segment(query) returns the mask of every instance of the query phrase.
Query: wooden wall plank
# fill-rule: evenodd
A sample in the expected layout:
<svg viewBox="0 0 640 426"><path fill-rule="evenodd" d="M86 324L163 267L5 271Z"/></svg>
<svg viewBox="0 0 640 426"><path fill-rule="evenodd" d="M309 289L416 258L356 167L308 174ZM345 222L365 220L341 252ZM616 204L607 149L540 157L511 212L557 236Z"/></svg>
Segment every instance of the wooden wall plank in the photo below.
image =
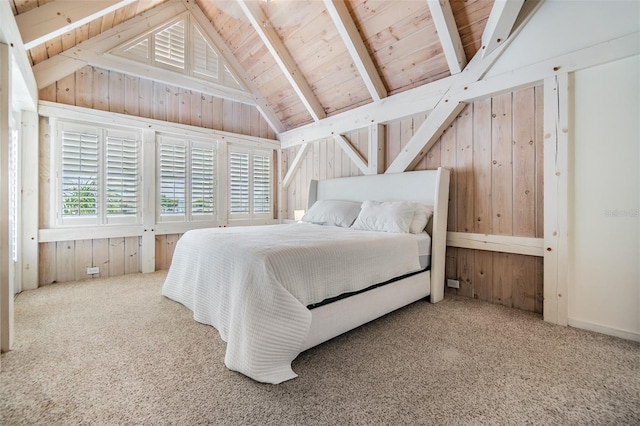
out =
<svg viewBox="0 0 640 426"><path fill-rule="evenodd" d="M456 180L456 210L457 214L455 230L459 232L473 232L474 228L474 180L473 157L473 105L468 105L461 113L455 122L456 132L456 141L457 147L455 172Z"/></svg>
<svg viewBox="0 0 640 426"><path fill-rule="evenodd" d="M160 120L167 121L167 86L161 83L155 82L153 84L153 91L152 114L152 118Z"/></svg>
<svg viewBox="0 0 640 426"><path fill-rule="evenodd" d="M75 241L60 241L56 243L56 254L57 272L56 281L61 282L73 281L75 278Z"/></svg>
<svg viewBox="0 0 640 426"><path fill-rule="evenodd" d="M456 253L457 270L456 277L459 281L460 287L458 290L457 294L467 297L474 297L475 291L474 287L475 275L475 261L474 250L457 248Z"/></svg>
<svg viewBox="0 0 640 426"><path fill-rule="evenodd" d="M51 284L56 282L57 272L57 261L56 259L57 249L55 241L48 243L40 243L38 253L39 258L38 261L38 282L40 286Z"/></svg>
<svg viewBox="0 0 640 426"><path fill-rule="evenodd" d="M107 111L109 110L109 71L102 69L94 68L93 77L92 95L93 97L93 108L95 109Z"/></svg>
<svg viewBox="0 0 640 426"><path fill-rule="evenodd" d="M474 297L483 301L493 302L493 252L477 250L474 253L474 262L475 266L474 273Z"/></svg>
<svg viewBox="0 0 640 426"><path fill-rule="evenodd" d="M139 257L138 255L139 251L140 237L126 237L124 245L125 247L124 251L125 257L125 274L135 273L140 271L139 264Z"/></svg>
<svg viewBox="0 0 640 426"><path fill-rule="evenodd" d="M140 106L139 102L140 98L139 93L140 79L137 77L126 75L124 82L125 91L124 106L124 113L129 115L138 116L140 115Z"/></svg>
<svg viewBox="0 0 640 426"><path fill-rule="evenodd" d="M166 120L170 122L179 123L180 121L180 111L181 93L179 87L171 86L167 85L165 89L166 116Z"/></svg>
<svg viewBox="0 0 640 426"><path fill-rule="evenodd" d="M181 88L179 91L179 123L188 125L191 124L191 97L192 93L190 90Z"/></svg>
<svg viewBox="0 0 640 426"><path fill-rule="evenodd" d="M93 239L93 266L99 267L99 274L95 276L103 278L109 277L109 240L105 238L106 239Z"/></svg>
<svg viewBox="0 0 640 426"><path fill-rule="evenodd" d="M93 266L93 247L92 240L79 240L75 242L75 248L74 252L75 258L75 280L82 280L92 278L92 275L86 275L86 269Z"/></svg>
<svg viewBox="0 0 640 426"><path fill-rule="evenodd" d="M513 92L513 220L513 235L520 236L534 237L536 233L536 168L535 163L536 159L535 132L535 96L533 87Z"/></svg>
<svg viewBox="0 0 640 426"><path fill-rule="evenodd" d="M535 86L535 137L536 179L536 199L535 203L536 207L536 238L544 238L544 223L543 204L544 182L544 167L543 150L544 142L543 131L544 115L543 100L544 90L543 86Z"/></svg>
<svg viewBox="0 0 640 426"><path fill-rule="evenodd" d="M473 154L474 176L474 232L488 234L492 231L491 196L492 174L491 154L492 150L491 127L492 122L491 99L478 101L473 104Z"/></svg>
<svg viewBox="0 0 640 426"><path fill-rule="evenodd" d="M456 127L453 125L447 128L440 138L441 152L441 166L450 169L452 172L450 178L449 200L447 229L450 231L456 231L457 215L457 211L456 204L457 200L456 196L457 192L456 182L457 184L456 156L457 152L456 139Z"/></svg>
<svg viewBox="0 0 640 426"><path fill-rule="evenodd" d="M68 75L70 76L65 77L57 82L57 86L56 99L58 102L73 105L75 105L75 100L76 96L75 91L75 74Z"/></svg>
<svg viewBox="0 0 640 426"><path fill-rule="evenodd" d="M165 264L167 270L171 263L177 242L181 236L178 234L167 234L166 237L166 241Z"/></svg>
<svg viewBox="0 0 640 426"><path fill-rule="evenodd" d="M156 235L155 238L156 241L155 246L155 257L156 263L155 270L163 270L168 269L168 265L166 263L166 257L167 248L166 239L166 235Z"/></svg>
<svg viewBox="0 0 640 426"><path fill-rule="evenodd" d="M514 308L521 309L526 311L535 312L536 304L536 298L537 258L530 256L517 255L513 254L512 298L512 305Z"/></svg>
<svg viewBox="0 0 640 426"><path fill-rule="evenodd" d="M204 95L195 92L191 92L191 103L190 110L191 108L190 124L198 127L202 127L202 114L203 102L205 99Z"/></svg>
<svg viewBox="0 0 640 426"><path fill-rule="evenodd" d="M125 241L123 237L116 238L109 238L109 276L113 277L116 276L120 276L125 274Z"/></svg>
<svg viewBox="0 0 640 426"><path fill-rule="evenodd" d="M492 224L491 233L498 235L512 235L513 229L513 196L512 192L513 182L512 153L512 94L508 93L493 98L492 113L492 183L491 187L492 215Z"/></svg>
<svg viewBox="0 0 640 426"><path fill-rule="evenodd" d="M109 111L119 113L125 113L125 89L124 74L114 71L109 71Z"/></svg>
<svg viewBox="0 0 640 426"><path fill-rule="evenodd" d="M82 68L75 73L76 83L76 95L75 104L82 107L91 108L93 107L93 98L92 94L93 78L93 67L87 66Z"/></svg>
<svg viewBox="0 0 640 426"><path fill-rule="evenodd" d="M153 117L154 93L153 83L149 80L145 79L140 79L139 82L138 94L139 100L139 113L140 117L151 118Z"/></svg>
<svg viewBox="0 0 640 426"><path fill-rule="evenodd" d="M514 255L506 253L493 252L493 272L492 270L493 279L492 290L493 294L492 303L500 304L509 307L513 305L512 298L513 270L512 260Z"/></svg>

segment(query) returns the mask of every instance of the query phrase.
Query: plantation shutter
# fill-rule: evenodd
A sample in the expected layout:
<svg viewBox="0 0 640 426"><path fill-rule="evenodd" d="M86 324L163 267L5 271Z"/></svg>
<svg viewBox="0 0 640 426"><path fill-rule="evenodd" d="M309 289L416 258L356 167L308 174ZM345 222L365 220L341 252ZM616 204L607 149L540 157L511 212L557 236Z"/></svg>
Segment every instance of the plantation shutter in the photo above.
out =
<svg viewBox="0 0 640 426"><path fill-rule="evenodd" d="M194 73L203 75L217 81L219 77L219 73L218 69L219 63L218 55L208 43L197 27L194 27L193 54L193 71Z"/></svg>
<svg viewBox="0 0 640 426"><path fill-rule="evenodd" d="M160 200L161 214L184 214L186 201L185 196L186 170L186 148L184 145L170 144L161 144L159 151L159 172Z"/></svg>
<svg viewBox="0 0 640 426"><path fill-rule="evenodd" d="M254 213L269 213L271 210L271 164L270 157L266 155L254 154L253 159L253 205Z"/></svg>
<svg viewBox="0 0 640 426"><path fill-rule="evenodd" d="M215 211L215 196L216 192L215 183L216 170L215 165L215 150L210 148L194 147L191 152L191 214L213 214Z"/></svg>
<svg viewBox="0 0 640 426"><path fill-rule="evenodd" d="M62 165L61 170L62 216L96 216L98 207L98 134L70 131L62 131Z"/></svg>
<svg viewBox="0 0 640 426"><path fill-rule="evenodd" d="M229 154L229 177L230 185L229 198L230 214L247 214L250 212L249 207L249 154L245 152L231 151Z"/></svg>
<svg viewBox="0 0 640 426"><path fill-rule="evenodd" d="M154 53L155 61L164 64L181 69L185 69L185 20L180 20L174 24L154 34L154 43L155 41Z"/></svg>
<svg viewBox="0 0 640 426"><path fill-rule="evenodd" d="M124 50L124 54L134 59L137 59L143 62L147 61L149 57L149 39L145 38L129 47Z"/></svg>
<svg viewBox="0 0 640 426"><path fill-rule="evenodd" d="M107 136L106 141L106 195L107 215L135 215L138 211L139 186L138 183L138 141L134 139L122 137Z"/></svg>

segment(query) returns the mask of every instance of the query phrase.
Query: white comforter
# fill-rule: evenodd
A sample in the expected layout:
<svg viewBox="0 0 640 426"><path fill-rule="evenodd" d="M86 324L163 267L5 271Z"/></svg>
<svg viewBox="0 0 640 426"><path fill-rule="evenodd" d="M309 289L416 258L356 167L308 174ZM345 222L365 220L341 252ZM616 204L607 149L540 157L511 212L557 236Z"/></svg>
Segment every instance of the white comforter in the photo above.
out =
<svg viewBox="0 0 640 426"><path fill-rule="evenodd" d="M417 242L412 235L371 232L307 224L290 224L254 227L213 228L189 231L179 240L162 293L192 310L196 321L214 326L227 344L225 365L260 382L277 383L297 377L291 368L291 361L298 355L309 329L312 314L305 306L347 292L361 290L369 286L419 269Z"/></svg>

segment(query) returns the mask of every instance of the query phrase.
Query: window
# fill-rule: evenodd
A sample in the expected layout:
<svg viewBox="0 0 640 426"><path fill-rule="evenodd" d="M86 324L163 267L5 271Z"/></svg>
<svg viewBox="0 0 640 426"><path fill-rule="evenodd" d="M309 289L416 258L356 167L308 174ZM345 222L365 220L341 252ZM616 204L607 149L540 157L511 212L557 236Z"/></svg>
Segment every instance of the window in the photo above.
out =
<svg viewBox="0 0 640 426"><path fill-rule="evenodd" d="M62 225L89 225L135 223L139 223L139 164L140 136L136 132L63 122L58 122L57 135L60 147L59 194L60 205L57 213L58 223Z"/></svg>
<svg viewBox="0 0 640 426"><path fill-rule="evenodd" d="M159 196L158 209L161 220L166 221L183 221L216 220L217 190L217 179L216 142L208 142L182 139L168 136L160 136L158 146L158 180Z"/></svg>
<svg viewBox="0 0 640 426"><path fill-rule="evenodd" d="M229 212L231 218L247 218L272 217L272 165L272 152L263 150L229 146Z"/></svg>

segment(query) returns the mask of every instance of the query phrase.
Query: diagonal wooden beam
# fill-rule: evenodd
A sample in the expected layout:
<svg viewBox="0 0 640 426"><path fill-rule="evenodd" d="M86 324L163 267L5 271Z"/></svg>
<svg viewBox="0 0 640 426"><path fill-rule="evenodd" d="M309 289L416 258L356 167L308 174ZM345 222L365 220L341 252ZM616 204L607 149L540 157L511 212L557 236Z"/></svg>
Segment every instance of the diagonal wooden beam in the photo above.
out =
<svg viewBox="0 0 640 426"><path fill-rule="evenodd" d="M491 11L484 29L482 37L482 46L481 50L483 57L490 54L502 43L508 38L513 28L519 13L523 6L525 0L496 0Z"/></svg>
<svg viewBox="0 0 640 426"><path fill-rule="evenodd" d="M137 0L96 0L88 1L66 0L55 0L15 17L26 49L30 49L75 29L98 18L136 1Z"/></svg>
<svg viewBox="0 0 640 426"><path fill-rule="evenodd" d="M341 135L334 135L335 141L347 155L363 174L369 174L369 167L367 163L361 155L353 146L350 142L345 136Z"/></svg>
<svg viewBox="0 0 640 426"><path fill-rule="evenodd" d="M336 27L344 43L370 94L374 101L378 101L383 98L387 97L387 91L374 63L366 48L355 24L343 0L324 0L324 4Z"/></svg>
<svg viewBox="0 0 640 426"><path fill-rule="evenodd" d="M253 1L241 0L237 0L241 8L251 23L254 29L257 33L292 86L294 90L314 120L317 121L326 117L326 113L299 68L296 64L291 55L266 16L259 3Z"/></svg>
<svg viewBox="0 0 640 426"><path fill-rule="evenodd" d="M501 42L488 56L482 49L477 52L460 76L449 89L445 95L437 104L403 149L389 166L385 173L399 173L413 169L465 106L461 95L469 85L478 81L482 78L526 24L542 2L538 2L530 0L524 17L509 38ZM503 9L499 1L494 4L494 9Z"/></svg>
<svg viewBox="0 0 640 426"><path fill-rule="evenodd" d="M451 7L449 0L426 0L430 9L432 18L438 34L451 74L456 74L461 72L467 64L467 60Z"/></svg>
<svg viewBox="0 0 640 426"><path fill-rule="evenodd" d="M297 170L300 166L302 161L305 157L307 152L311 147L311 143L305 143L299 150L296 155L294 159L290 165L282 181L282 186L285 190L290 184Z"/></svg>

